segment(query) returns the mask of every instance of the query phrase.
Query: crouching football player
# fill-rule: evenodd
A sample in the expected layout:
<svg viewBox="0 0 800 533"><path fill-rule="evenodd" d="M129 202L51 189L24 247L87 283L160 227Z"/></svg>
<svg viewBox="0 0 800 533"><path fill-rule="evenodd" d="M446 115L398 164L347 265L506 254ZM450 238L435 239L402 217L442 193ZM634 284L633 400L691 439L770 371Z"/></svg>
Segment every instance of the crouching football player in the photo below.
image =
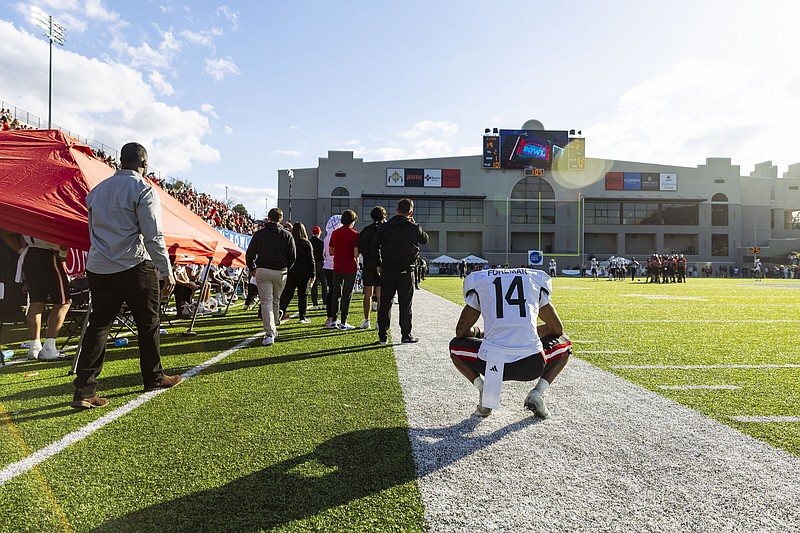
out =
<svg viewBox="0 0 800 533"><path fill-rule="evenodd" d="M525 399L524 406L540 418L549 418L550 414L543 397L546 390L565 366L571 353L571 341L563 332L562 324L550 299L552 289L551 278L542 271L520 268L516 269L493 269L474 272L467 277L464 284L465 304L456 327L456 337L450 341L450 355L455 367L479 390L479 402L474 415L486 417L500 405L500 392L502 381L538 381ZM475 325L483 314L485 332ZM537 316L543 323L537 326Z"/></svg>

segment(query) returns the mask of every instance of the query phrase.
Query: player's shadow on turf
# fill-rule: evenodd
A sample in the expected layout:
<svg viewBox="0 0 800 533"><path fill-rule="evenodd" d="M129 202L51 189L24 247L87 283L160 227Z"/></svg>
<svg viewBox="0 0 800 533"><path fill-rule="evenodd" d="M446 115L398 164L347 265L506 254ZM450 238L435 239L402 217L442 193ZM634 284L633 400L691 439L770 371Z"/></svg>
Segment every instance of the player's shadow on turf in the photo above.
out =
<svg viewBox="0 0 800 533"><path fill-rule="evenodd" d="M447 428L409 430L422 463L416 469L412 456L408 429L402 427L378 428L355 431L332 438L320 444L310 453L286 460L214 488L185 495L128 514L96 527L95 532L156 531L168 524L169 531L257 531L283 527L296 521L311 518L313 522L292 524L299 529L312 529L348 525L350 529L420 530L424 528L423 510L414 482L418 477L427 475L500 440L505 436L536 422L526 419L486 435L472 437L468 435L479 421L469 419ZM223 460L213 472L205 472L202 480L226 476ZM362 517L364 506L385 510ZM257 460L263 460L256 450L242 450ZM341 507L355 501L362 502L354 508ZM319 515L335 508L335 514L324 516Z"/></svg>

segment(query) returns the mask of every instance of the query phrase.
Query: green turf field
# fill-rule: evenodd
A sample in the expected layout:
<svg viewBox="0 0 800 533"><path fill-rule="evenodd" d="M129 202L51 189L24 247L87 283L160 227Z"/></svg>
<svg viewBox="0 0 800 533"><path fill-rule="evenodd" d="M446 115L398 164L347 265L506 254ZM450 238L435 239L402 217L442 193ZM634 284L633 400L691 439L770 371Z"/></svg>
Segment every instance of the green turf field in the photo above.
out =
<svg viewBox="0 0 800 533"><path fill-rule="evenodd" d="M323 329L324 311L311 311L312 324L304 326L291 321L281 328L277 344L262 348L259 338L172 390L167 391L0 487L0 532L99 531L249 531L272 530L305 531L415 531L424 529L423 514L408 437L406 418L391 347L377 345L375 330L342 333ZM68 407L73 388L66 374L71 362L15 364L0 370L0 468L4 468L142 395L135 340L124 348L108 348L106 367L100 377L100 392L112 401L108 408L77 412ZM178 335L186 327L171 326L163 339L163 364L169 373L185 372L262 330L254 313L238 310L225 317L203 317L198 320L196 339ZM23 331L5 329L3 335L24 338ZM361 300L353 298L353 316L359 315Z"/></svg>
<svg viewBox="0 0 800 533"><path fill-rule="evenodd" d="M553 280L553 300L567 332L573 340L575 355L582 359L796 455L800 455L800 422L739 421L732 417L800 417L800 335L797 322L800 311L800 280L691 279L685 284L656 284L560 277ZM462 303L461 280L453 278L430 278L425 287L455 302ZM716 366L720 368L618 368L622 366ZM757 368L736 368L732 365L752 365Z"/></svg>
<svg viewBox="0 0 800 533"><path fill-rule="evenodd" d="M342 333L323 329L324 311L311 311L312 325L285 324L274 347L261 347L259 338L221 359L176 388L159 395L0 486L0 531L342 531L424 531L423 510L407 433L407 422L391 346L377 346L375 330ZM554 282L554 302L575 345L576 356L783 449L800 456L800 422L739 422L732 416L800 416L800 368L734 368L729 365L800 365L800 339L796 323L800 300L800 280L765 281L701 279L671 286L558 277ZM125 348L109 348L106 367L100 378L100 391L113 402L105 409L77 412L67 406L72 394L69 359L54 363L24 362L0 369L0 469L4 469L142 396L135 339ZM184 372L233 348L261 331L255 315L235 308L225 317L200 317L195 338L180 337L187 324L166 326L170 332L163 337L163 361L168 373ZM427 278L422 287L461 303L461 281L457 278ZM3 328L3 343L17 345L26 336L22 327ZM619 365L716 365L720 368L623 368ZM350 312L355 319L360 315L361 298L355 296ZM687 386L720 388L666 388Z"/></svg>

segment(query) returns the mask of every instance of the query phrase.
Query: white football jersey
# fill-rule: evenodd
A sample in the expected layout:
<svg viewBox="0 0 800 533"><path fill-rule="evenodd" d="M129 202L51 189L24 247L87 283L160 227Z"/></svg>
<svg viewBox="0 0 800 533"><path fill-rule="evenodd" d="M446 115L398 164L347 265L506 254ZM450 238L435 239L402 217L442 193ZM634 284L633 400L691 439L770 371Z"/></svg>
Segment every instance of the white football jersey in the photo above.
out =
<svg viewBox="0 0 800 533"><path fill-rule="evenodd" d="M549 304L552 285L550 276L541 271L524 268L515 269L492 269L473 272L465 279L464 292L466 304L482 313L484 321L484 338L477 356L484 360L495 357L502 357L508 363L521 359L542 350L542 344L537 333L537 318L540 307Z"/></svg>

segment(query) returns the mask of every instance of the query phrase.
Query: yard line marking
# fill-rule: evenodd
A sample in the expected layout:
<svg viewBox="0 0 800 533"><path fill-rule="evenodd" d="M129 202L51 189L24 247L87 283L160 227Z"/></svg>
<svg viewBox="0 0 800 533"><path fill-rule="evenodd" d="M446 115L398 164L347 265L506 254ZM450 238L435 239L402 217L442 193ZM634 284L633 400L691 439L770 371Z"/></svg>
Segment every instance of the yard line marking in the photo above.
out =
<svg viewBox="0 0 800 533"><path fill-rule="evenodd" d="M71 445L84 439L103 427L170 389L161 389L142 394L124 405L106 414L87 425L66 435L59 440L35 452L27 457L0 470L0 487L15 477L33 468L49 458L59 453ZM193 377L198 373L248 345L259 337L263 336L263 331L239 343L232 348L223 352L186 372L181 376L186 379Z"/></svg>
<svg viewBox="0 0 800 533"><path fill-rule="evenodd" d="M800 416L732 416L731 418L738 421L743 422L767 423L784 422L793 423L800 422Z"/></svg>
<svg viewBox="0 0 800 533"><path fill-rule="evenodd" d="M690 296L680 296L657 294L623 294L619 296L626 297L640 297L648 299L658 299L677 300L700 301L706 301L705 298Z"/></svg>
<svg viewBox="0 0 800 533"><path fill-rule="evenodd" d="M581 319L570 319L570 323L610 323L617 324L621 323L628 324L659 323L671 324L675 323L675 319L652 320L632 319L625 320L613 319ZM731 324L736 323L744 326L746 323L741 320L719 320L699 319L693 320L681 319L680 323L699 323L706 324L710 323L717 324ZM746 324L756 323L768 324L779 323L794 323L798 320L794 318L779 319L747 319Z"/></svg>
<svg viewBox="0 0 800 533"><path fill-rule="evenodd" d="M737 390L742 388L741 386L727 385L674 385L666 386L668 385L663 385L659 387L664 390Z"/></svg>
<svg viewBox="0 0 800 533"><path fill-rule="evenodd" d="M622 350L580 350L580 354L631 354L634 352Z"/></svg>
<svg viewBox="0 0 800 533"><path fill-rule="evenodd" d="M800 368L800 364L762 364L758 365L754 364L716 364L712 365L612 365L611 368L620 369L675 369L680 370L703 369L767 369L790 368Z"/></svg>

